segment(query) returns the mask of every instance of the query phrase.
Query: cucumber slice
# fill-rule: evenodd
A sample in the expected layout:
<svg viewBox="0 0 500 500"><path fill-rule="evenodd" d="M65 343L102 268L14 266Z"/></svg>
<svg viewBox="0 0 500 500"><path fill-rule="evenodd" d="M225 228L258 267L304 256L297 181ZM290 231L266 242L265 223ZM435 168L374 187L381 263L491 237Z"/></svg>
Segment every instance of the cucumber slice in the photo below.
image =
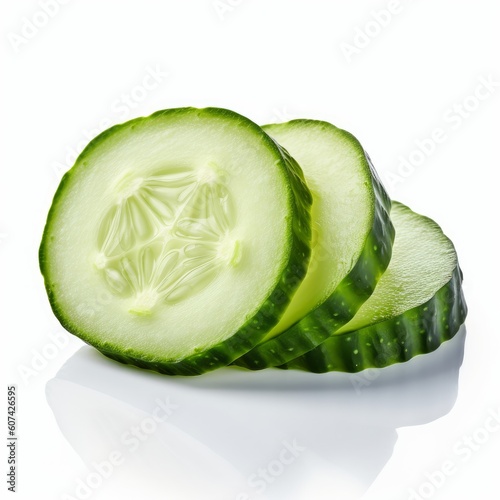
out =
<svg viewBox="0 0 500 500"><path fill-rule="evenodd" d="M310 120L295 120L288 123L264 126L265 130L291 153L301 166L313 196L313 250L307 275L280 321L256 347L233 363L251 369L259 369L284 363L314 348L349 321L371 294L390 261L394 231L389 217L390 201L374 170L370 160L357 139L349 133L325 122Z"/></svg>
<svg viewBox="0 0 500 500"><path fill-rule="evenodd" d="M357 372L367 368L378 368L406 361L417 355L432 352L456 334L466 317L467 309L461 286L462 276L453 244L443 233L440 227L430 219L412 212L409 208L393 201L391 215L396 231L392 258L374 293L360 309L354 318L334 335L312 351L286 364L285 368L295 368L319 373L331 371Z"/></svg>
<svg viewBox="0 0 500 500"><path fill-rule="evenodd" d="M40 249L40 265L53 311L65 328L113 359L170 374L198 374L226 365L255 345L278 321L306 273L310 250L310 208L312 199L297 163L253 122L229 110L182 108L163 111L116 126L104 132L90 143L61 182L50 210Z"/></svg>

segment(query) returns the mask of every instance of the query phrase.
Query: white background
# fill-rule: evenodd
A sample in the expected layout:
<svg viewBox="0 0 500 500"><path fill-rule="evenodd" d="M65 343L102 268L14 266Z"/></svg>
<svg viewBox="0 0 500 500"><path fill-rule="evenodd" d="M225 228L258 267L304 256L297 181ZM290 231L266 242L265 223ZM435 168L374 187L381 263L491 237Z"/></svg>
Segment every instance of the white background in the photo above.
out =
<svg viewBox="0 0 500 500"><path fill-rule="evenodd" d="M422 499L498 499L498 465L500 461L500 432L483 430L490 413L500 411L500 377L497 290L498 149L500 74L498 61L500 4L493 0L437 0L432 2L253 0L234 1L75 0L53 7L49 18L37 1L2 2L0 118L2 122L0 254L1 258L2 394L8 384L18 384L18 499L76 498L76 481L93 473L91 462L103 460L115 449L122 454L123 461L101 485L86 494L91 499L134 498L242 498L303 499L307 498L385 500L410 499L414 489ZM456 244L465 277L464 287L469 306L463 363L458 374L463 333L430 356L391 369L372 381L330 374L321 378L285 372L240 373L227 369L190 382L145 373L109 362L64 333L49 309L37 263L37 251L49 205L61 176L73 160L72 155L103 127L164 108L211 105L231 108L260 123L307 117L327 120L354 133L368 150L391 195L437 220ZM113 439L141 423L151 432L136 450ZM247 480L259 467L279 471L260 497ZM168 396L178 406L165 422L155 423L150 416L160 399ZM295 440L302 451L281 472L275 462L284 446ZM442 143L429 147L427 156L415 152L418 142L431 138L436 127L441 129ZM390 20L382 28L372 13L392 7ZM451 460L453 473L445 477L436 472ZM419 164L401 171L402 157ZM61 347L54 347L50 335L58 336ZM7 487L2 472L2 499ZM144 78L153 70L157 80ZM7 448L0 458L5 465Z"/></svg>

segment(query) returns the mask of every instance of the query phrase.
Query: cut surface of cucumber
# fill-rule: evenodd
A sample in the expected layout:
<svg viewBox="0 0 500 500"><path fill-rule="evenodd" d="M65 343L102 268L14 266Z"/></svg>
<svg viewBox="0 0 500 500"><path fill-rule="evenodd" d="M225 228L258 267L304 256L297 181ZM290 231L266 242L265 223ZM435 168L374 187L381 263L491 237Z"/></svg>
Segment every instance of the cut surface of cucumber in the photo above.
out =
<svg viewBox="0 0 500 500"><path fill-rule="evenodd" d="M281 320L256 347L233 363L252 369L259 369L284 363L314 348L350 320L372 292L390 260L394 231L389 217L390 201L359 141L349 133L325 122L310 120L295 120L287 123L263 126L264 130L281 144L300 164L313 197L312 219L313 235L311 260L306 276Z"/></svg>
<svg viewBox="0 0 500 500"><path fill-rule="evenodd" d="M163 111L116 126L104 132L89 144L62 180L49 213L40 250L40 264L52 308L64 327L107 355L120 361L171 374L198 374L227 364L251 348L278 322L297 287L305 275L310 252L310 213L311 197L297 163L253 122L231 111L214 108L182 108Z"/></svg>
<svg viewBox="0 0 500 500"><path fill-rule="evenodd" d="M440 227L430 219L415 213L405 206L393 201L391 215L396 231L392 259L373 294L361 307L355 317L334 335L312 351L286 364L283 368L293 368L317 372L338 371L357 372L367 368L378 368L406 361L417 355L433 351L456 334L466 317L467 310L461 286L462 276L453 244L443 233Z"/></svg>

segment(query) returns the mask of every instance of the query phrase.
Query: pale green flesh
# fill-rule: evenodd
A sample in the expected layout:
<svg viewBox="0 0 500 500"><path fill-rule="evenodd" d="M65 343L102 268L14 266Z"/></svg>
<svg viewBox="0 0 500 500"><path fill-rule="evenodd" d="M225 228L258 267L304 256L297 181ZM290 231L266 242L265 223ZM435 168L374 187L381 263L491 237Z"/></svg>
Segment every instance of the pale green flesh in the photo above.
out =
<svg viewBox="0 0 500 500"><path fill-rule="evenodd" d="M295 158L302 168L308 186L313 196L312 219L312 252L307 274L280 321L262 341L261 343L277 335L305 316L330 296L356 263L372 226L374 214L374 196L370 170L362 147L352 135L328 123L310 120L298 120L284 124L268 125L263 127L266 132L274 138Z"/></svg>
<svg viewBox="0 0 500 500"><path fill-rule="evenodd" d="M449 282L457 264L457 257L453 244L443 233L440 228L434 221L416 213L401 203L392 202L391 216L396 232L391 260L387 269L380 279L373 294L361 307L353 319L337 331L336 334L359 330L369 325L379 323L398 316L430 300L442 286Z"/></svg>
<svg viewBox="0 0 500 500"><path fill-rule="evenodd" d="M63 194L57 200L47 239L58 244L47 244L44 257L48 284L57 299L56 307L83 339L95 345L131 352L142 352L147 359L176 360L211 347L231 337L257 312L278 283L289 258L291 239L290 187L283 171L272 167L283 161L278 150L263 142L262 133L225 119L215 119L201 112L195 117L172 116L165 125L160 117L138 120L132 127L120 126L79 158L77 168L67 180Z"/></svg>
<svg viewBox="0 0 500 500"><path fill-rule="evenodd" d="M105 212L100 223L96 240L95 266L100 270L110 292L116 295L131 299L130 313L140 315L152 314L157 303L174 304L199 291L210 284L224 266L236 266L241 259L241 245L231 234L234 229L234 211L229 193L224 185L225 175L215 164L209 164L197 171L189 168L161 170L145 178L138 177L131 172L125 173L118 181L114 189L118 201Z"/></svg>

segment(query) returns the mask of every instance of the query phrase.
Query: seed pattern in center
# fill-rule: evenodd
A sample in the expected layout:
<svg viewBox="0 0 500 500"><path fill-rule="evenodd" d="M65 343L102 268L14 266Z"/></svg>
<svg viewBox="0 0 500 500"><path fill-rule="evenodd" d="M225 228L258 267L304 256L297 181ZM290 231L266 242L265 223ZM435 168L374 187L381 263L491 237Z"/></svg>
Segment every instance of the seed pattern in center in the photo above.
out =
<svg viewBox="0 0 500 500"><path fill-rule="evenodd" d="M97 234L97 253L94 259L94 264L113 293L131 299L129 312L138 315L149 315L155 305L160 302L174 304L203 289L214 279L224 265L236 265L241 256L241 243L231 238L235 214L225 182L225 176L213 165L209 165L197 171L186 168L170 169L158 172L146 178L133 177L131 173L125 175L117 184L113 194L117 200L103 216Z"/></svg>

